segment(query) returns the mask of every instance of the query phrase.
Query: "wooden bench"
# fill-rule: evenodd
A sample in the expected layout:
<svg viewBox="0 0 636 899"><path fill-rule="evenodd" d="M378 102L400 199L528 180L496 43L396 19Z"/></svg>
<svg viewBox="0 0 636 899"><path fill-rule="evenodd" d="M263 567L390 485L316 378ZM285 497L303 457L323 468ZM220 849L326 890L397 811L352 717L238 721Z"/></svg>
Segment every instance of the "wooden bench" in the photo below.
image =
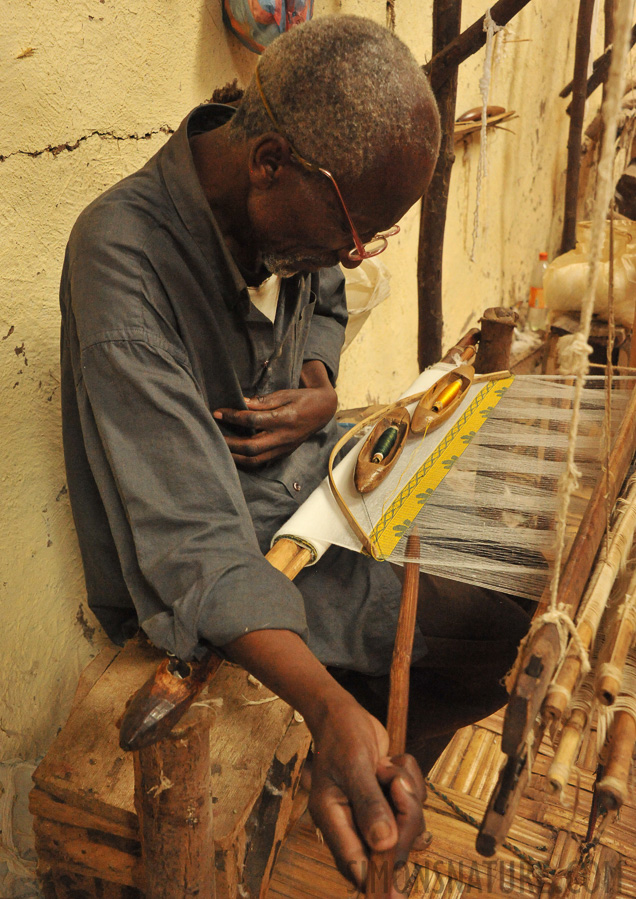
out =
<svg viewBox="0 0 636 899"><path fill-rule="evenodd" d="M95 896L107 899L143 899L146 879L141 850L139 820L135 804L135 775L132 754L120 750L118 724L127 701L153 672L163 655L143 640L133 640L122 651L113 646L102 651L82 674L69 718L36 771L29 804L33 813L40 877L46 899L82 899ZM224 661L189 715L201 715L210 725L210 786L212 797L216 887L216 899L263 899L276 856L289 826L303 806L292 813L302 767L311 741L305 723L295 720L293 710L264 687L254 683L243 669ZM164 784L157 793L160 808L162 796L171 788Z"/></svg>

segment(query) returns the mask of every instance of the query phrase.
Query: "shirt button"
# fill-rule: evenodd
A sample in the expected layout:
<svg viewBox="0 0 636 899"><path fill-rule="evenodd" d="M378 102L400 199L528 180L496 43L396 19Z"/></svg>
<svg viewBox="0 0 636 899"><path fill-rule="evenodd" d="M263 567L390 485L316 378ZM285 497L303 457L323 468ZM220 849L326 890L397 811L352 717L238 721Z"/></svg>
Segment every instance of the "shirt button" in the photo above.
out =
<svg viewBox="0 0 636 899"><path fill-rule="evenodd" d="M296 492L300 492L302 488L301 484L299 482L295 481L293 484L293 488Z"/></svg>

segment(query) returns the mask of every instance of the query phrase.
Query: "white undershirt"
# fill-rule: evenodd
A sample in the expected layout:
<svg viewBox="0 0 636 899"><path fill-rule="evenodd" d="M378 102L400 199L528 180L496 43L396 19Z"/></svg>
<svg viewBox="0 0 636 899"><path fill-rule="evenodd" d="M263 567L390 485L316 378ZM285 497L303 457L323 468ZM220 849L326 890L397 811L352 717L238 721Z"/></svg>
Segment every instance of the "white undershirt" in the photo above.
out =
<svg viewBox="0 0 636 899"><path fill-rule="evenodd" d="M251 301L254 306L271 321L274 322L278 303L281 280L281 276L273 274L257 287L248 286L249 295Z"/></svg>

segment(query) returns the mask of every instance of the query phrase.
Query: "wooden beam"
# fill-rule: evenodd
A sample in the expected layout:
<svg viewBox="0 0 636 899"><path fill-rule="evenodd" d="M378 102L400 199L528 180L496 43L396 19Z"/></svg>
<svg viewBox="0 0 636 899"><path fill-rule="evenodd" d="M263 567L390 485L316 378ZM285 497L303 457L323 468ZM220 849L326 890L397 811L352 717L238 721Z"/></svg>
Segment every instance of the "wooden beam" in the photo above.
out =
<svg viewBox="0 0 636 899"><path fill-rule="evenodd" d="M434 92L454 75L458 66L486 43L486 33L484 29L485 14L462 33L457 35L445 45L438 48L433 45L433 56L430 62L422 68L430 77ZM528 4L531 0L499 0L490 9L490 15L497 25L504 26L522 9Z"/></svg>
<svg viewBox="0 0 636 899"><path fill-rule="evenodd" d="M135 775L135 805L138 813L144 868L145 894L153 899L185 899L190 896L199 899L215 899L210 752L210 709L191 708L165 738L134 753Z"/></svg>
<svg viewBox="0 0 636 899"><path fill-rule="evenodd" d="M594 7L594 0L580 0L577 25L573 89L568 146L568 155L566 181L564 221L560 254L564 254L576 246L576 226L582 137L586 95L587 75L591 41L591 29Z"/></svg>
<svg viewBox="0 0 636 899"><path fill-rule="evenodd" d="M419 315L418 330L418 360L420 371L441 358L443 321L442 306L442 268L444 236L450 179L454 158L454 127L457 87L457 67L434 91L440 112L441 126L441 141L440 152L434 173L426 195L422 200L419 237L417 278ZM433 46L434 60L436 52L449 45L460 32L461 20L461 0L435 0L433 11Z"/></svg>

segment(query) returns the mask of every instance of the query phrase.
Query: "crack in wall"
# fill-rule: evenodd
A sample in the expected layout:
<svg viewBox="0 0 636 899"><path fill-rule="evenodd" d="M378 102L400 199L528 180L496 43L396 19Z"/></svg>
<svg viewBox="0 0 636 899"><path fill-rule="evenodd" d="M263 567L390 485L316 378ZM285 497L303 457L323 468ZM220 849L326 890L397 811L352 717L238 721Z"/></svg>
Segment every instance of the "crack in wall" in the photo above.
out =
<svg viewBox="0 0 636 899"><path fill-rule="evenodd" d="M0 163L17 155L23 155L35 158L47 153L56 156L65 151L71 152L75 150L85 141L95 136L105 140L125 141L132 140L148 140L158 134L170 135L174 133L174 129L167 125L162 125L158 129L152 130L140 135L139 134L119 135L111 131L106 132L95 130L77 139L74 143L68 142L54 146L50 145L38 150L17 150L5 155L0 154Z"/></svg>

